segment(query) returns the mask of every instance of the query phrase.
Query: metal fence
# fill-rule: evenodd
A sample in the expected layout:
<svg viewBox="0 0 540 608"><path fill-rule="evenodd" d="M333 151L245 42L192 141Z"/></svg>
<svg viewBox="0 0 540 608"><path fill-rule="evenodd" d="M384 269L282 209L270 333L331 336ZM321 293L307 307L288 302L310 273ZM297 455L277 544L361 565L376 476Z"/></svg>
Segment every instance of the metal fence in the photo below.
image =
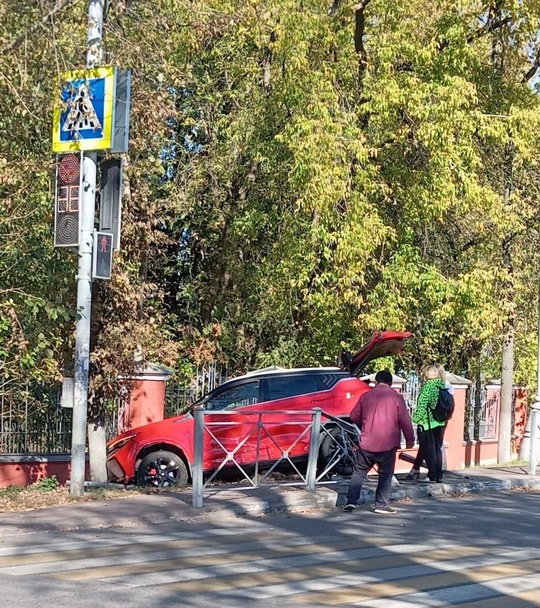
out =
<svg viewBox="0 0 540 608"><path fill-rule="evenodd" d="M0 453L11 454L43 454L66 453L70 451L71 443L72 411L61 407L60 401L61 387L47 387L37 384L26 384L22 386L12 381L7 381L0 384Z"/></svg>
<svg viewBox="0 0 540 608"><path fill-rule="evenodd" d="M167 383L166 392L165 417L170 417L182 414L185 411L194 403L203 396L227 380L227 375L226 370L213 362L204 366L197 368L195 376L189 382L182 384Z"/></svg>
<svg viewBox="0 0 540 608"><path fill-rule="evenodd" d="M238 422L232 419L237 415L232 411L206 411L202 409L194 409L195 423L193 477L193 507L203 507L203 489L208 488L226 466L234 468L248 484L248 488L257 488L270 479L272 474L282 464L286 464L297 474L300 484L313 491L318 482L327 483L329 474L338 463L352 468L358 443L359 430L355 425L330 415L318 407L309 412L281 410L252 410L243 416L240 435L235 438L234 445L224 445L229 437L224 431L229 425L238 428ZM219 453L217 466L205 480L203 474L203 445L205 436L209 439L214 450ZM260 456L268 442L274 452L280 453L278 457L273 459L273 464L263 471L259 470ZM299 468L290 454L302 452L307 459L306 469ZM329 446L327 458L321 460L320 447L327 442ZM246 462L244 451L246 447L257 457L252 461L249 457ZM283 418L287 419L286 432L283 427ZM232 422L226 421L229 416Z"/></svg>
<svg viewBox="0 0 540 608"><path fill-rule="evenodd" d="M484 385L481 379L478 379L469 386L465 420L465 440L477 440L498 439L501 393L500 388L493 385Z"/></svg>

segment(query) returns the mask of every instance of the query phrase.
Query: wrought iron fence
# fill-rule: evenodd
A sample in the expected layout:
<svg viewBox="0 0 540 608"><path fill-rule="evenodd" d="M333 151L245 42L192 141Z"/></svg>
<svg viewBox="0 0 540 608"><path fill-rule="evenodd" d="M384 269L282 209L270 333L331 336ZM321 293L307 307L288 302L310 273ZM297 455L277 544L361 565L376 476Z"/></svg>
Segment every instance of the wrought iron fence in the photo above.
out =
<svg viewBox="0 0 540 608"><path fill-rule="evenodd" d="M12 381L5 381L0 386L0 453L11 454L42 454L65 453L70 451L71 439L71 410L62 408L60 403L61 387L47 387L37 384L26 384L22 386Z"/></svg>
<svg viewBox="0 0 540 608"><path fill-rule="evenodd" d="M499 386L493 385L486 385L481 377L469 386L466 413L466 419L465 440L477 440L495 439L498 437L501 394Z"/></svg>
<svg viewBox="0 0 540 608"><path fill-rule="evenodd" d="M168 383L166 389L165 417L170 417L182 414L185 411L200 398L227 380L226 370L214 363L197 368L196 374L192 380L184 384L176 384Z"/></svg>
<svg viewBox="0 0 540 608"><path fill-rule="evenodd" d="M420 378L416 372L412 372L405 375L406 381L404 388L404 393L403 395L407 405L410 415L414 413L420 389Z"/></svg>

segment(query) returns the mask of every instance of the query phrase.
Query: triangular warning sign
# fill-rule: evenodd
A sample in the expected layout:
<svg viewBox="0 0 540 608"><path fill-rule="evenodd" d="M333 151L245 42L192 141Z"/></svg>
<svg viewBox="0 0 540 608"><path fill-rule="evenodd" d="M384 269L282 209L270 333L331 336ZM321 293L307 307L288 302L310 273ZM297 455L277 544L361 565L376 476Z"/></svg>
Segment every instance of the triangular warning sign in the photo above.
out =
<svg viewBox="0 0 540 608"><path fill-rule="evenodd" d="M82 83L79 87L77 92L73 94L71 98L68 102L70 109L66 117L62 130L68 132L79 131L87 129L97 130L101 129L101 125L89 95L89 89L87 83Z"/></svg>

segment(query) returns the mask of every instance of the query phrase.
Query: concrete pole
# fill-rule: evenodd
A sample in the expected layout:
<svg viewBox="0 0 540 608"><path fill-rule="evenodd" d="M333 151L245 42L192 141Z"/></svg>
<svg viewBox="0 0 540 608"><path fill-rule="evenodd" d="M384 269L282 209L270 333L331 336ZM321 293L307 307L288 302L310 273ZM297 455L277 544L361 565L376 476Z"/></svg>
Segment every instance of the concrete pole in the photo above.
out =
<svg viewBox="0 0 540 608"><path fill-rule="evenodd" d="M539 438L538 425L540 418L540 294L539 294L538 317L538 336L537 359L537 393L535 397L535 402L532 404L529 416L530 431L529 464L529 469L528 473L532 475L536 475L536 470L538 459L538 440Z"/></svg>
<svg viewBox="0 0 540 608"><path fill-rule="evenodd" d="M77 285L77 313L74 372L74 399L72 429L71 476L70 493L75 496L84 495L84 486L86 466L86 437L90 344L90 333L92 290L91 286L93 237L95 218L95 200L97 177L97 152L84 152L82 165L83 177L80 216L80 234ZM87 69L97 67L101 60L101 48L104 0L88 0Z"/></svg>

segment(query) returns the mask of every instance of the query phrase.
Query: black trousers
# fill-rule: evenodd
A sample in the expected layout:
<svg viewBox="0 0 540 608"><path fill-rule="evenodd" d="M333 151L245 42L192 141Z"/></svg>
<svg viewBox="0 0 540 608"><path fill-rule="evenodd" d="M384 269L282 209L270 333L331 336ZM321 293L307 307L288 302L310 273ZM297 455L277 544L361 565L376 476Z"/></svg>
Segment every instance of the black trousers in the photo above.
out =
<svg viewBox="0 0 540 608"><path fill-rule="evenodd" d="M428 478L434 481L441 481L443 474L442 462L443 458L442 451L445 426L441 426L428 430L424 430L419 437L419 450L424 456L428 470Z"/></svg>
<svg viewBox="0 0 540 608"><path fill-rule="evenodd" d="M396 448L382 452L370 452L359 448L356 459L346 498L347 504L357 504L359 499L363 483L367 475L374 465L378 465L378 482L375 497L375 507L384 507L388 505L390 499L392 478L394 474L395 466Z"/></svg>

